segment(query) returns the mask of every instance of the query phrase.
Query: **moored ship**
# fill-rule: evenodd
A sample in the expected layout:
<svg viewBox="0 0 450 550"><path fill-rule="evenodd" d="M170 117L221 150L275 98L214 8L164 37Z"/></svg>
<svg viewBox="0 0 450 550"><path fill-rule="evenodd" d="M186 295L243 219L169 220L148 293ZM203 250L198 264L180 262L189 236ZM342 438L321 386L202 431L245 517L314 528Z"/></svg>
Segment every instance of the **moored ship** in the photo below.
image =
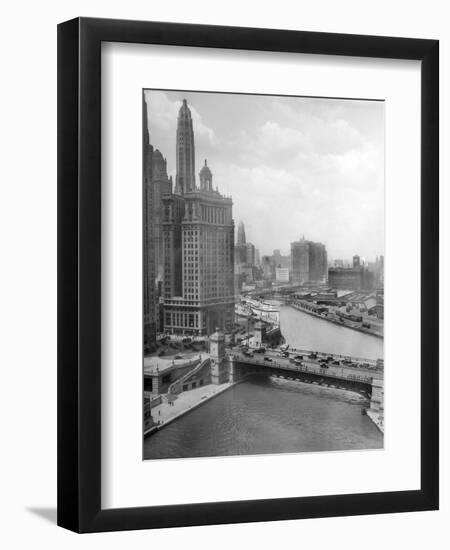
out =
<svg viewBox="0 0 450 550"><path fill-rule="evenodd" d="M274 304L269 303L248 298L242 298L240 306L242 311L246 311L248 316L249 314L256 319L259 320L271 323L279 324L280 318L280 313L279 306Z"/></svg>

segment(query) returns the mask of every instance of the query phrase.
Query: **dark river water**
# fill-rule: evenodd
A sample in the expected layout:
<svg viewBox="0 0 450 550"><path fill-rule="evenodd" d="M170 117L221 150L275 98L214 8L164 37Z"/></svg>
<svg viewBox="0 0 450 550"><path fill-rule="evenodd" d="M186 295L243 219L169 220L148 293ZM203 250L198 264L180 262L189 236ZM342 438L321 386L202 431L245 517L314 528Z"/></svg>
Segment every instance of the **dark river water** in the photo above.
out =
<svg viewBox="0 0 450 550"><path fill-rule="evenodd" d="M383 436L366 415L361 415L361 409L368 406L368 400L357 393L291 381L255 377L233 387L185 415L144 440L144 459L223 456L230 455L370 449L383 447ZM284 306L280 313L281 329L287 343L295 347L372 358L382 357L383 340L338 326Z"/></svg>
<svg viewBox="0 0 450 550"><path fill-rule="evenodd" d="M255 377L233 387L177 420L144 440L144 458L196 457L310 451L324 451L358 449L375 449L383 446L382 436L367 416L361 414L361 408L368 403L366 399L356 393L297 382Z"/></svg>

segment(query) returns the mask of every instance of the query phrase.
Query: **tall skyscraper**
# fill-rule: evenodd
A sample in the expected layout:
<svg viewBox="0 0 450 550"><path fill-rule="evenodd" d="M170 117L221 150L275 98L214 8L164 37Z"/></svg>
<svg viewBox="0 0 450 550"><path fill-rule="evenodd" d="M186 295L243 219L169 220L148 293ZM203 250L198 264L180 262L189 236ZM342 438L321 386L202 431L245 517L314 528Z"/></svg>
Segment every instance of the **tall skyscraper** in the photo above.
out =
<svg viewBox="0 0 450 550"><path fill-rule="evenodd" d="M238 245L242 245L246 244L246 240L245 229L244 223L241 221L238 226L237 239L237 243Z"/></svg>
<svg viewBox="0 0 450 550"><path fill-rule="evenodd" d="M383 288L384 286L384 257L382 254L381 256L377 256L375 264L375 281L377 288Z"/></svg>
<svg viewBox="0 0 450 550"><path fill-rule="evenodd" d="M302 284L308 282L324 282L327 274L327 254L325 245L305 240L303 236L301 240L291 243L291 279L293 283Z"/></svg>
<svg viewBox="0 0 450 550"><path fill-rule="evenodd" d="M155 201L154 192L154 188L152 184L153 170L153 148L150 142L150 137L148 127L148 121L147 104L143 96L143 120L142 124L143 132L143 221L143 258L144 266L143 289L143 329L144 353L149 353L154 350L156 343L157 309L157 301L155 281L156 280L155 243L155 227L153 214Z"/></svg>
<svg viewBox="0 0 450 550"><path fill-rule="evenodd" d="M218 327L222 329L231 329L234 321L234 275L233 271L234 251L234 223L232 217L232 198L224 196L212 188L212 173L206 162L199 174L200 188L196 187L191 169L194 165L194 137L190 110L184 100L178 116L177 141L177 169L175 193L165 194L163 200L164 282L163 288L164 306L164 330L171 333L191 335L210 335ZM189 158L189 166L184 162Z"/></svg>
<svg viewBox="0 0 450 550"><path fill-rule="evenodd" d="M304 237L299 241L291 243L291 278L293 283L301 284L309 281L309 242L304 240Z"/></svg>
<svg viewBox="0 0 450 550"><path fill-rule="evenodd" d="M238 226L237 235L237 239L234 252L235 271L236 275L241 273L241 268L247 265L247 247L244 222L240 221Z"/></svg>
<svg viewBox="0 0 450 550"><path fill-rule="evenodd" d="M183 194L195 190L195 147L194 140L193 123L190 110L185 99L183 99L182 105L179 111L177 124L176 145L176 193Z"/></svg>
<svg viewBox="0 0 450 550"><path fill-rule="evenodd" d="M156 260L156 277L157 281L163 281L164 259L163 239L162 230L163 205L162 198L163 196L172 192L172 180L168 177L167 170L167 164L166 160L158 149L153 151L151 183L154 201L153 208L154 241Z"/></svg>
<svg viewBox="0 0 450 550"><path fill-rule="evenodd" d="M310 258L309 281L320 282L325 282L327 275L328 261L326 248L324 244L320 243L310 242Z"/></svg>
<svg viewBox="0 0 450 550"><path fill-rule="evenodd" d="M259 267L261 262L260 255L260 251L257 247L255 250L255 263L257 267Z"/></svg>
<svg viewBox="0 0 450 550"><path fill-rule="evenodd" d="M256 251L255 247L251 242L250 244L249 242L245 244L246 250L246 264L250 266L252 266L256 265Z"/></svg>

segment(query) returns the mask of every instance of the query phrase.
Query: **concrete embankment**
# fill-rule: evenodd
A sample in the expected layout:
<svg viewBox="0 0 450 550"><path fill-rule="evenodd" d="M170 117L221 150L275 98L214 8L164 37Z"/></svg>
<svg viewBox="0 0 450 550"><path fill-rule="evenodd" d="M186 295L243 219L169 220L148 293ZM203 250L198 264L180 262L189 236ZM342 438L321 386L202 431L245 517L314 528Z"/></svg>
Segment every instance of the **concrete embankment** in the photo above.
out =
<svg viewBox="0 0 450 550"><path fill-rule="evenodd" d="M384 434L384 425L382 421L381 422L381 417L379 413L371 410L372 409L366 409L366 414L379 430L380 432Z"/></svg>
<svg viewBox="0 0 450 550"><path fill-rule="evenodd" d="M144 433L144 438L158 431L174 421L197 408L211 399L222 393L238 383L237 382L215 385L211 384L188 391L180 393L175 400L171 403L163 398L161 403L152 409L152 415L155 425L148 429Z"/></svg>
<svg viewBox="0 0 450 550"><path fill-rule="evenodd" d="M344 323L341 322L329 317L319 314L315 312L291 303L287 305L304 313L336 325L341 327L346 328L379 338L383 339L384 335L379 333L363 327L359 327Z"/></svg>

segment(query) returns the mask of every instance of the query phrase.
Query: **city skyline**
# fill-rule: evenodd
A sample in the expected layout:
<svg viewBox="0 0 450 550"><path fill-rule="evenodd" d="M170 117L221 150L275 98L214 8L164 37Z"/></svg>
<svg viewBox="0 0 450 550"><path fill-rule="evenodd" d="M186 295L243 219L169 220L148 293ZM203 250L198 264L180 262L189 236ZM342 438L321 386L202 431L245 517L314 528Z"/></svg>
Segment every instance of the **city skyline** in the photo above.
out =
<svg viewBox="0 0 450 550"><path fill-rule="evenodd" d="M360 256L362 264L369 264L376 260L380 258L384 258L384 254L377 254L373 257L366 257L359 255L356 250L355 253L348 257L328 257L328 265L333 265L336 261L340 263L342 262L342 267L347 266L351 266L353 259L355 255ZM286 256L290 256L290 254L292 243L303 239L308 240L303 234L302 236L295 240L290 243L286 249L279 247L274 249L267 254L262 254L262 256L273 256L275 252L285 253ZM234 220L237 228L236 235L235 244L239 246L239 230L242 225L244 228L244 238L245 236L245 224L244 220Z"/></svg>
<svg viewBox="0 0 450 550"><path fill-rule="evenodd" d="M308 239L326 243L330 259L350 258L356 253L370 261L384 253L384 106L382 102L366 101L188 92L174 92L146 90L151 140L167 160L167 170L175 182L176 170L175 140L177 117L183 99L187 99L191 110L196 141L195 160L195 181L199 187L198 173L206 158L214 174L214 188L218 185L224 195L232 195L235 226L241 221L245 223L247 238L264 255L270 255L275 248L289 254L290 243L306 235ZM272 193L277 187L281 193ZM219 98L222 109L217 108Z"/></svg>

